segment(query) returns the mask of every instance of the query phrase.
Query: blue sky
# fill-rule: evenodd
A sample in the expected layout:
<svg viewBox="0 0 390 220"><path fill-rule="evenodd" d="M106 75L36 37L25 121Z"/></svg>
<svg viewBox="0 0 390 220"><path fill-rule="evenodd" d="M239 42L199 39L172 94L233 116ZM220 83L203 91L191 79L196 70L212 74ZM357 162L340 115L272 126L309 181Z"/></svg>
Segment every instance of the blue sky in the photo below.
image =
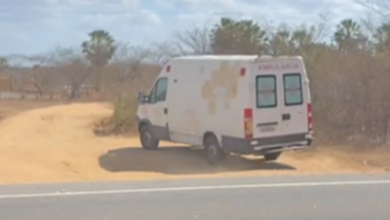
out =
<svg viewBox="0 0 390 220"><path fill-rule="evenodd" d="M33 54L52 50L58 46L69 46L76 47L87 38L87 33L95 29L104 29L110 32L115 39L133 44L147 44L154 41L162 41L168 39L174 30L178 30L195 26L211 25L222 16L230 16L236 18L250 18L262 22L274 23L285 22L292 24L298 24L304 22L310 23L317 21L320 13L325 12L330 12L330 24L347 17L355 17L366 13L366 9L357 4L352 0L234 0L0 0L0 55L15 54Z"/></svg>

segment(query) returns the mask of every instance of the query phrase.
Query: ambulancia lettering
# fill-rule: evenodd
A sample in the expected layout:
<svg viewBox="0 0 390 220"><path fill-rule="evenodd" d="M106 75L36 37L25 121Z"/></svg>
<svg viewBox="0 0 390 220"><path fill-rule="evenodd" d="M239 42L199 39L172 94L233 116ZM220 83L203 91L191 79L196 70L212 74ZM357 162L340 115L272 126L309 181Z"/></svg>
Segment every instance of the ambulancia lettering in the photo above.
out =
<svg viewBox="0 0 390 220"><path fill-rule="evenodd" d="M259 66L259 70L277 70L282 69L280 70L291 69L299 69L299 67L298 63L269 63L267 64L263 64Z"/></svg>

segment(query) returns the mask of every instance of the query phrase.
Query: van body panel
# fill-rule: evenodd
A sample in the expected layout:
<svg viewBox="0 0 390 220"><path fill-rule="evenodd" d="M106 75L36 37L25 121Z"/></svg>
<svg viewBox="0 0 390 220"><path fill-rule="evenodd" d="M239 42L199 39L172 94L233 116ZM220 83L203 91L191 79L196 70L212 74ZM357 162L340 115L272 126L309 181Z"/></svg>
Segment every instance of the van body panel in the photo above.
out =
<svg viewBox="0 0 390 220"><path fill-rule="evenodd" d="M202 123L202 109L196 107L203 105L200 96L197 92L202 81L201 76L202 66L195 62L185 63L187 62L172 61L172 71L170 76L172 79L172 83L170 89L170 98L168 104L169 113L168 116L171 140L175 142L197 145L201 144L201 129L200 127Z"/></svg>
<svg viewBox="0 0 390 220"><path fill-rule="evenodd" d="M136 112L140 122L148 120L155 136L159 139L193 145L203 145L203 140L205 133L210 132L216 136L223 149L228 152L242 154L254 154L302 148L310 146L312 137L308 127L307 104L311 102L310 97L309 84L303 60L299 57L266 57L233 55L215 56L188 56L173 58L165 65L152 88L147 103L141 103ZM165 99L153 100L152 96L158 93L159 81L166 79L167 85ZM252 123L246 123L245 114L250 110ZM247 132L252 132L249 139Z"/></svg>

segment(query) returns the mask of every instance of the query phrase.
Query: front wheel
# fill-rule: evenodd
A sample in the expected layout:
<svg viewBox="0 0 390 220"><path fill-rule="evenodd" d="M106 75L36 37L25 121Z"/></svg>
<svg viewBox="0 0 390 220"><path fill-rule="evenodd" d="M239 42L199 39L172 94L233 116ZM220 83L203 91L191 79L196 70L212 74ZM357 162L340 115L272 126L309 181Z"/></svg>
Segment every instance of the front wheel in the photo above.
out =
<svg viewBox="0 0 390 220"><path fill-rule="evenodd" d="M156 150L159 146L159 140L158 140L154 138L152 133L150 130L149 126L143 126L140 130L140 141L142 145L143 148L147 150Z"/></svg>
<svg viewBox="0 0 390 220"><path fill-rule="evenodd" d="M222 160L226 157L226 153L223 151L219 145L218 141L215 137L211 136L206 139L204 144L205 150L205 154L206 160L209 164L213 166L216 165Z"/></svg>

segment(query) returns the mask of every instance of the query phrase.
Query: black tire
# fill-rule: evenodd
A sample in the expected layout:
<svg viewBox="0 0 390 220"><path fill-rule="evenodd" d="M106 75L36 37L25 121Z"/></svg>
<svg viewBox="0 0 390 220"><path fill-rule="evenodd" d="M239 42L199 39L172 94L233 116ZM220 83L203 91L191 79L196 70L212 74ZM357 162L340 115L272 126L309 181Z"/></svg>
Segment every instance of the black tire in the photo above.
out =
<svg viewBox="0 0 390 220"><path fill-rule="evenodd" d="M266 161L274 161L278 159L282 152L277 152L273 153L265 154L264 157Z"/></svg>
<svg viewBox="0 0 390 220"><path fill-rule="evenodd" d="M141 143L143 148L147 150L156 150L159 146L159 140L158 140L154 138L152 133L150 130L149 126L142 126L140 130L140 141Z"/></svg>
<svg viewBox="0 0 390 220"><path fill-rule="evenodd" d="M219 144L217 139L213 136L208 136L210 137L207 137L204 144L205 158L207 162L208 163L213 166L217 165L221 161L226 157L226 153L222 150Z"/></svg>

